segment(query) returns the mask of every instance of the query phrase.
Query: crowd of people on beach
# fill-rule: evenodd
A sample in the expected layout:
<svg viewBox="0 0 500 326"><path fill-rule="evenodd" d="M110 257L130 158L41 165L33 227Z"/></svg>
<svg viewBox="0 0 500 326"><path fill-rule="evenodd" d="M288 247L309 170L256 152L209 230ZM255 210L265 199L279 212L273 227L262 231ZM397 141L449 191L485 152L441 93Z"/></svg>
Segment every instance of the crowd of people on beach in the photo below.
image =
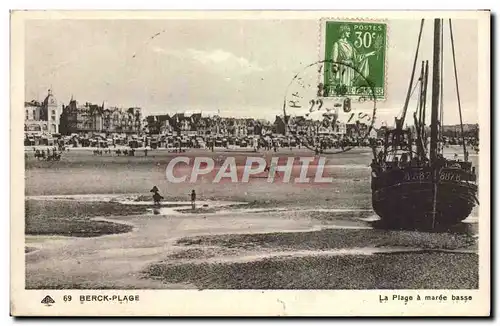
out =
<svg viewBox="0 0 500 326"><path fill-rule="evenodd" d="M57 161L61 159L61 154L62 150L57 148L58 147L51 147L53 148L41 149L37 149L33 148L34 156L36 159L41 160L39 159L50 161L57 160Z"/></svg>

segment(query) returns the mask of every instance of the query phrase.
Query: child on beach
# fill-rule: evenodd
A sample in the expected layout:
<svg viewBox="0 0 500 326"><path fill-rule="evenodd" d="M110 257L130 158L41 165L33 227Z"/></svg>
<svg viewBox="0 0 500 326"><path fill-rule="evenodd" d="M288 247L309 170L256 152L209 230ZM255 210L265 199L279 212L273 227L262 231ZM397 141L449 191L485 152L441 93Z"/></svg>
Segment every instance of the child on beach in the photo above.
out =
<svg viewBox="0 0 500 326"><path fill-rule="evenodd" d="M195 209L196 193L194 189L193 189L191 193L191 203L193 211Z"/></svg>

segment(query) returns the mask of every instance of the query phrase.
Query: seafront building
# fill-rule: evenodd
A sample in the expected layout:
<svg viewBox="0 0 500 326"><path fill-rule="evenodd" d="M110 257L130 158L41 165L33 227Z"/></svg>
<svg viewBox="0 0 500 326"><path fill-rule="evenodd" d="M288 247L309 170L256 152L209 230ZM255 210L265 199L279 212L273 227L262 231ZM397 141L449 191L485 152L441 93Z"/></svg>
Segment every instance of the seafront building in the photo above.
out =
<svg viewBox="0 0 500 326"><path fill-rule="evenodd" d="M137 134L142 132L142 115L141 108L133 107L125 110L120 108L115 107L105 108L104 103L101 105L93 104L88 102L81 104L72 98L67 106L63 106L61 117L60 119L61 123L60 127L62 135L102 133L109 134L116 133Z"/></svg>
<svg viewBox="0 0 500 326"><path fill-rule="evenodd" d="M105 108L104 103L99 105L86 102L82 104L78 103L75 99L71 98L68 105L63 104L59 105L51 89L49 89L47 95L43 101L32 100L24 103L25 117L24 128L25 138L24 142L26 146L47 145L51 146L56 144L58 139L65 136L78 136L82 142L91 144L95 135L97 135L107 142L107 135L113 135L112 138L121 139L129 138L125 135L138 135L144 133L144 128L145 124L143 120L141 108L133 107L126 109L114 107Z"/></svg>
<svg viewBox="0 0 500 326"><path fill-rule="evenodd" d="M150 115L143 118L142 109L138 107L122 108L87 102L80 103L72 97L67 105L59 104L50 88L42 101L33 100L24 103L25 113L24 129L26 146L47 145L52 146L65 144L75 147L105 147L122 145L132 147L150 146L155 148L173 146L178 143L202 147L211 143L219 144L254 144L258 138L268 143L277 140L283 144L292 144L298 138L316 143L325 140L330 143L343 139L359 140L360 135L368 135L360 138L381 138L382 127L377 130L364 123L345 123L338 120L336 116L327 117L322 120L314 120L304 116L291 116L277 115L272 122L264 119L224 117L217 113L194 112L186 111L172 114ZM443 134L450 144L458 142L456 138L457 126L443 126ZM467 138L478 139L477 125L464 125Z"/></svg>
<svg viewBox="0 0 500 326"><path fill-rule="evenodd" d="M176 113L173 115L151 115L146 117L145 122L145 129L148 134L152 134L186 136L190 137L194 136L205 137L232 137L243 138L251 136L280 135L290 136L294 134L311 136L316 134L342 136L347 134L347 125L339 121L327 123L306 118L301 116L292 118L288 116L276 116L273 123L264 119L245 118L223 117L217 115L205 116L201 113Z"/></svg>
<svg viewBox="0 0 500 326"><path fill-rule="evenodd" d="M59 129L61 109L58 106L57 101L50 88L46 96L42 102L38 102L37 100L33 100L24 104L25 114L24 130L25 136L25 145L37 145L41 144L46 145L51 145L55 142L53 137L59 135Z"/></svg>
<svg viewBox="0 0 500 326"><path fill-rule="evenodd" d="M196 139L199 143L212 139L230 139L266 138L283 137L287 139L295 136L311 138L316 136L341 138L345 136L352 137L356 135L352 132L360 127L334 120L326 119L322 121L309 119L303 116L289 116L277 115L273 122L264 119L223 117L216 113L192 112L186 111L173 114L150 115L143 118L142 109L138 107L123 108L113 107L106 107L104 103L98 104L87 102L81 103L72 97L67 105L59 104L50 89L42 103L35 100L25 103L25 145L52 145L62 138L74 146L100 146L127 145L133 142L149 143L157 141L160 147L163 142L172 141L171 137L183 139Z"/></svg>

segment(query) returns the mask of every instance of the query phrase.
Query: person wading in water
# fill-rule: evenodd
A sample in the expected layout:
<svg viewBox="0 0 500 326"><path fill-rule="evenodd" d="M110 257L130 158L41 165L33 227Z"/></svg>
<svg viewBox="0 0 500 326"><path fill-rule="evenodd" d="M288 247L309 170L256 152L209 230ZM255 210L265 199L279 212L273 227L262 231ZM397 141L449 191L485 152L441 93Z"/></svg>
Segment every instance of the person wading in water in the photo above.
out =
<svg viewBox="0 0 500 326"><path fill-rule="evenodd" d="M165 198L159 194L159 190L156 185L149 191L153 193L153 197L154 205L160 205L160 201Z"/></svg>

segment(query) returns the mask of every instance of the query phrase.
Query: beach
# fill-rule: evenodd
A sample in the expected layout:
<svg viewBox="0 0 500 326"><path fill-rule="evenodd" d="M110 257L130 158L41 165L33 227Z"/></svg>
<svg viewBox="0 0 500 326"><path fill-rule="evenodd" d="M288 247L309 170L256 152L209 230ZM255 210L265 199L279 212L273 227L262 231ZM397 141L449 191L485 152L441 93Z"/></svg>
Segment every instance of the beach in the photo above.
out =
<svg viewBox="0 0 500 326"><path fill-rule="evenodd" d="M94 156L91 151L75 150L64 152L61 161L53 162L39 161L27 153L25 180L26 242L26 288L133 289L162 288L235 289L330 289L435 288L473 289L478 287L477 227L479 219L476 208L466 222L459 227L439 232L425 232L410 230L388 230L377 225L378 218L371 209L370 171L371 153L368 148L355 148L344 153L326 155L325 174L333 178L329 184L305 184L270 182L260 177L250 178L248 183L214 183L204 177L192 182L171 184L165 176L165 168L175 156L224 158L231 155L238 163L248 157L299 157L312 155L311 151L282 149L276 152L190 150L182 154L151 150L146 157L140 150L134 157L112 155ZM153 207L150 190L155 184L165 198L160 207ZM194 189L197 194L197 207L193 211L188 194ZM472 156L473 164L477 166L477 156Z"/></svg>

